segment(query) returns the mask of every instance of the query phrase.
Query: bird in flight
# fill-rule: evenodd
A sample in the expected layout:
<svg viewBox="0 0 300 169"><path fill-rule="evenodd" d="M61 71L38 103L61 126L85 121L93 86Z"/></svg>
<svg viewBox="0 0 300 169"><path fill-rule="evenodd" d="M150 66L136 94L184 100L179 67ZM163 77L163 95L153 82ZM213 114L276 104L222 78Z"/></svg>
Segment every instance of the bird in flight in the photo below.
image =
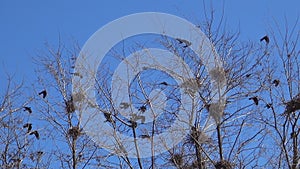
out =
<svg viewBox="0 0 300 169"><path fill-rule="evenodd" d="M274 79L272 83L275 85L276 88L279 84L280 82L280 80L276 79L275 80Z"/></svg>
<svg viewBox="0 0 300 169"><path fill-rule="evenodd" d="M268 109L269 109L273 106L271 105L273 104L270 103L266 104L265 108L266 107Z"/></svg>
<svg viewBox="0 0 300 169"><path fill-rule="evenodd" d="M259 40L261 41L265 41L267 45L269 42L270 41L268 36L266 35Z"/></svg>
<svg viewBox="0 0 300 169"><path fill-rule="evenodd" d="M159 84L167 86L169 84L166 82L162 82Z"/></svg>
<svg viewBox="0 0 300 169"><path fill-rule="evenodd" d="M186 48L188 47L191 46L191 42L189 42L189 41L184 39L176 38L176 39L179 43L180 44L184 44L186 45L182 47Z"/></svg>
<svg viewBox="0 0 300 169"><path fill-rule="evenodd" d="M32 128L32 124L31 123L27 123L23 125L23 128L27 128L27 133L29 133L30 132Z"/></svg>
<svg viewBox="0 0 300 169"><path fill-rule="evenodd" d="M256 106L257 104L258 106L259 101L257 97L256 96L254 97L249 98L249 100L253 100Z"/></svg>
<svg viewBox="0 0 300 169"><path fill-rule="evenodd" d="M31 115L32 111L31 107L26 107L25 105L24 110L25 111L26 111L30 113Z"/></svg>
<svg viewBox="0 0 300 169"><path fill-rule="evenodd" d="M45 90L42 91L37 94L42 95L42 96L44 99L47 95L47 91Z"/></svg>
<svg viewBox="0 0 300 169"><path fill-rule="evenodd" d="M146 109L146 105L145 107L144 105L140 107L139 110L140 111L143 113L145 112L147 108Z"/></svg>
<svg viewBox="0 0 300 169"><path fill-rule="evenodd" d="M39 134L37 130L30 132L29 136L30 135L35 135L36 139L38 139L39 141L40 136L39 138Z"/></svg>

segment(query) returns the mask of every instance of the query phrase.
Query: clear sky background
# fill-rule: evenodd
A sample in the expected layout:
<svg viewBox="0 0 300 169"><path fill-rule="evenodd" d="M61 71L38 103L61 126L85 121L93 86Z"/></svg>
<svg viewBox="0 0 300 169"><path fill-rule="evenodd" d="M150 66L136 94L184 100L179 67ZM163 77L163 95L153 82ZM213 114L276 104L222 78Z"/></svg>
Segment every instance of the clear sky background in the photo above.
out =
<svg viewBox="0 0 300 169"><path fill-rule="evenodd" d="M34 65L31 58L36 55L39 50L44 49L45 41L53 45L57 44L59 33L64 41L75 39L82 46L89 37L97 30L106 24L113 20L126 15L141 12L147 12L151 11L158 12L170 13L189 20L195 24L203 18L203 0L97 0L84 1L72 0L53 0L49 1L31 0L24 1L10 0L0 0L0 91L7 82L1 80L5 77L5 72L15 75L15 79L20 80L23 78L34 77ZM250 40L257 41L268 31L268 25L272 24L274 18L279 23L284 23L284 17L291 21L295 21L300 14L300 0L251 0L246 1L236 0L227 0L224 5L225 9L225 18L229 29L234 31L239 28L241 32L241 36L243 40ZM217 14L221 14L223 1L219 0L214 2L214 6ZM205 1L208 6L211 1Z"/></svg>

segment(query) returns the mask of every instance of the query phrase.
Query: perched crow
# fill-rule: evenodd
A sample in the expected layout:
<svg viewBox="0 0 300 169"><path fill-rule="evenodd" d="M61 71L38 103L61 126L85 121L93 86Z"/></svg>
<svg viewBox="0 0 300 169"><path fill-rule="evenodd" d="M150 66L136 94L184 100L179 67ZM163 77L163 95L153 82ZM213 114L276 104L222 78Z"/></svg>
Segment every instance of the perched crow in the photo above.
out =
<svg viewBox="0 0 300 169"><path fill-rule="evenodd" d="M114 123L114 120L112 118L112 114L110 113L104 112L104 116L106 119L105 123L106 122Z"/></svg>
<svg viewBox="0 0 300 169"><path fill-rule="evenodd" d="M28 111L31 115L32 111L31 107L24 107L24 111Z"/></svg>
<svg viewBox="0 0 300 169"><path fill-rule="evenodd" d="M43 99L44 98L47 96L47 92L48 91L44 90L39 93L37 94L42 95Z"/></svg>
<svg viewBox="0 0 300 169"><path fill-rule="evenodd" d="M267 45L269 42L269 37L267 35L263 37L259 40L261 41L265 41Z"/></svg>
<svg viewBox="0 0 300 169"><path fill-rule="evenodd" d="M257 105L258 105L259 100L258 99L256 96L254 97L249 98L249 100L253 100L256 106Z"/></svg>
<svg viewBox="0 0 300 169"><path fill-rule="evenodd" d="M28 134L30 132L32 128L32 124L31 123L27 123L23 125L23 128L28 128L27 131Z"/></svg>
<svg viewBox="0 0 300 169"><path fill-rule="evenodd" d="M274 79L272 83L275 85L276 88L279 84L280 82L280 80L276 79L275 80Z"/></svg>
<svg viewBox="0 0 300 169"><path fill-rule="evenodd" d="M169 84L166 82L162 82L159 84L167 86Z"/></svg>
<svg viewBox="0 0 300 169"><path fill-rule="evenodd" d="M182 39L176 38L176 39L179 43L180 44L185 44L185 46L182 46L185 48L190 46L191 44L192 43L184 39Z"/></svg>
<svg viewBox="0 0 300 169"><path fill-rule="evenodd" d="M139 110L140 111L143 113L146 111L146 105L145 107L144 105L140 107Z"/></svg>
<svg viewBox="0 0 300 169"><path fill-rule="evenodd" d="M130 127L135 128L137 127L137 122L133 121L134 120L129 120L130 124L131 123Z"/></svg>
<svg viewBox="0 0 300 169"><path fill-rule="evenodd" d="M140 135L139 137L144 139L145 138L150 138L150 136L148 135Z"/></svg>
<svg viewBox="0 0 300 169"><path fill-rule="evenodd" d="M35 135L36 139L39 139L40 138L39 135L38 131L36 130L29 133L31 134L28 135Z"/></svg>
<svg viewBox="0 0 300 169"><path fill-rule="evenodd" d="M65 108L67 113L73 113L75 111L75 107L73 102L73 98L71 96L71 99L66 101L65 100L65 104L66 108Z"/></svg>

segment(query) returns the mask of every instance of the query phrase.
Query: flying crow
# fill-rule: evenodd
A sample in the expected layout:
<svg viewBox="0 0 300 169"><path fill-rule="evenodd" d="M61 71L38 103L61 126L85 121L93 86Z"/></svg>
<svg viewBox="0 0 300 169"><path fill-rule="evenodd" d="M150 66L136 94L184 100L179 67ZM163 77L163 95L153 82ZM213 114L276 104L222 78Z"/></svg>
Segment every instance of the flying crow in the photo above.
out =
<svg viewBox="0 0 300 169"><path fill-rule="evenodd" d="M267 45L269 42L270 41L268 36L267 35L263 37L259 40L261 41L265 41Z"/></svg>
<svg viewBox="0 0 300 169"><path fill-rule="evenodd" d="M259 101L257 97L253 97L249 98L249 100L253 100L255 104L255 105L259 105L258 104Z"/></svg>
<svg viewBox="0 0 300 169"><path fill-rule="evenodd" d="M31 134L28 135L35 135L36 139L39 139L40 138L39 135L38 131L36 130L29 133Z"/></svg>
<svg viewBox="0 0 300 169"><path fill-rule="evenodd" d="M37 94L42 95L43 99L44 98L47 96L47 92L48 91L44 90L39 93Z"/></svg>
<svg viewBox="0 0 300 169"><path fill-rule="evenodd" d="M28 111L31 115L32 111L31 107L24 107L24 111Z"/></svg>

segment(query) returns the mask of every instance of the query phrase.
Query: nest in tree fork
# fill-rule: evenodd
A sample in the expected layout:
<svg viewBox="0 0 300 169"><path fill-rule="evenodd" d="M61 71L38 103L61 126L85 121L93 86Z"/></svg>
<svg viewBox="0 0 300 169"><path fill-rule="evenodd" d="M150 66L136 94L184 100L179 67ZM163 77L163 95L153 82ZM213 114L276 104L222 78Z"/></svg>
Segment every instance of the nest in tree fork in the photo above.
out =
<svg viewBox="0 0 300 169"><path fill-rule="evenodd" d="M232 169L231 163L225 160L221 160L223 161L220 161L215 164L215 168L218 169Z"/></svg>
<svg viewBox="0 0 300 169"><path fill-rule="evenodd" d="M285 113L283 114L291 114L293 112L300 110L300 94L298 94L298 95L288 102L286 104Z"/></svg>
<svg viewBox="0 0 300 169"><path fill-rule="evenodd" d="M80 131L79 127L75 126L77 127L73 127L68 130L68 135L70 136L75 140L81 135L81 131Z"/></svg>

